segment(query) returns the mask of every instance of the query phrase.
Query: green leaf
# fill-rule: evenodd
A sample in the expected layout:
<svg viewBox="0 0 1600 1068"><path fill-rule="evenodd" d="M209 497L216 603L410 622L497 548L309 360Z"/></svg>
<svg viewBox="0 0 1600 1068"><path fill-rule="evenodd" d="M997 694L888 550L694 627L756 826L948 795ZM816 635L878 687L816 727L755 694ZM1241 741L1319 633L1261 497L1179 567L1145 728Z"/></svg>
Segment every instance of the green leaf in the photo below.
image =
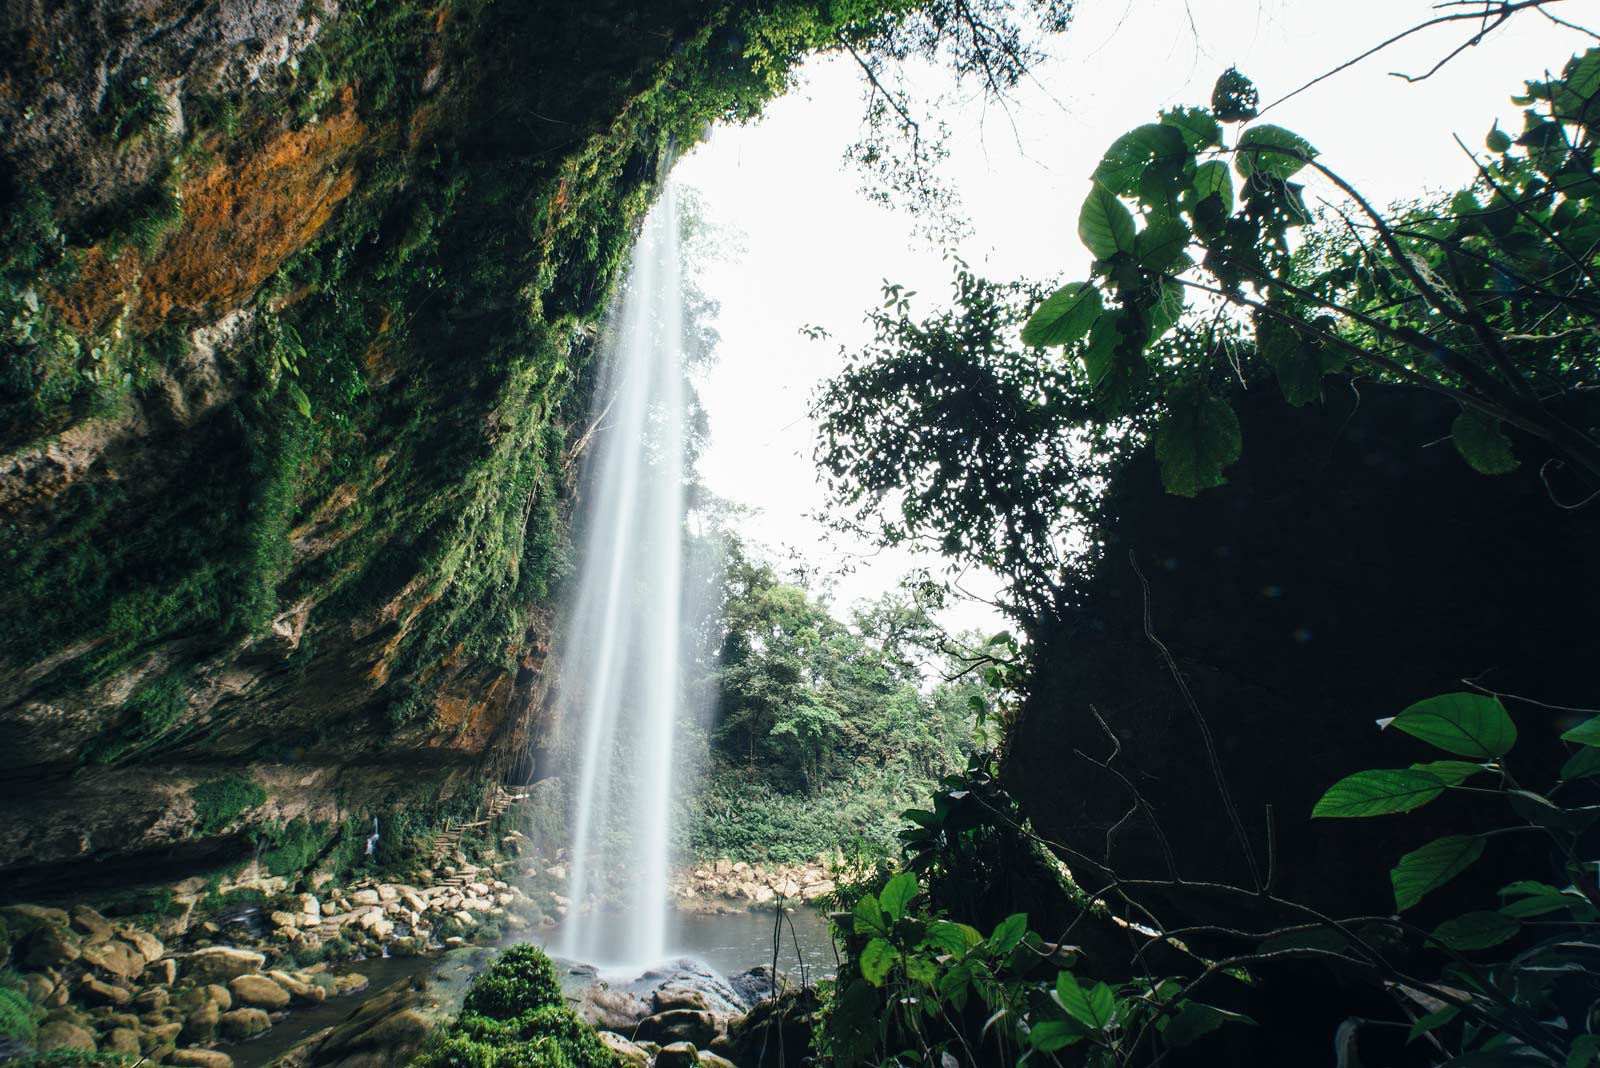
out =
<svg viewBox="0 0 1600 1068"><path fill-rule="evenodd" d="M1242 135L1237 145L1236 168L1241 177L1249 178L1255 175L1264 175L1272 178L1287 179L1296 173L1318 154L1311 144L1296 134L1275 124L1254 125Z"/></svg>
<svg viewBox="0 0 1600 1068"><path fill-rule="evenodd" d="M1513 142L1510 136L1499 129L1497 122L1486 137L1486 145L1490 151L1497 153L1504 153L1510 148Z"/></svg>
<svg viewBox="0 0 1600 1068"><path fill-rule="evenodd" d="M1148 166L1156 162L1179 163L1189 155L1183 132L1172 124L1144 124L1118 137L1107 150L1093 175L1094 180L1113 193L1131 196L1137 192L1140 177Z"/></svg>
<svg viewBox="0 0 1600 1068"><path fill-rule="evenodd" d="M1456 450L1474 470L1487 475L1505 474L1515 470L1519 465L1513 453L1511 442L1498 421L1474 409L1465 409L1452 422L1451 437Z"/></svg>
<svg viewBox="0 0 1600 1068"><path fill-rule="evenodd" d="M879 895L880 906L885 914L892 920L900 920L905 914L905 909L910 900L915 897L919 889L916 876L910 872L901 872L889 880Z"/></svg>
<svg viewBox="0 0 1600 1068"><path fill-rule="evenodd" d="M1064 286L1049 297L1037 308L1022 329L1021 338L1023 344L1032 347L1067 345L1083 337L1101 314L1103 307L1100 291L1086 282L1073 282Z"/></svg>
<svg viewBox="0 0 1600 1068"><path fill-rule="evenodd" d="M1410 1029L1407 1040L1407 1044L1447 1023L1455 1017L1460 1011L1459 1007L1447 1004L1444 1008L1419 1018Z"/></svg>
<svg viewBox="0 0 1600 1068"><path fill-rule="evenodd" d="M1061 971L1057 976L1056 992L1062 1006L1070 1016L1095 1031L1103 1030L1111 1021L1114 1011L1114 998L1109 987L1100 982L1086 991L1071 972Z"/></svg>
<svg viewBox="0 0 1600 1068"><path fill-rule="evenodd" d="M898 950L883 938L873 938L863 950L858 961L862 976L874 986L881 987L893 965L900 955Z"/></svg>
<svg viewBox="0 0 1600 1068"><path fill-rule="evenodd" d="M1600 747L1600 715L1589 719L1568 730L1560 736L1563 740L1587 746Z"/></svg>
<svg viewBox="0 0 1600 1068"><path fill-rule="evenodd" d="M1299 407L1318 399L1321 394L1321 381L1323 373L1322 358L1317 348L1303 342L1290 347L1275 363L1275 370L1280 389L1286 401L1292 406Z"/></svg>
<svg viewBox="0 0 1600 1068"><path fill-rule="evenodd" d="M1410 811L1438 797L1447 783L1436 775L1408 769L1404 770L1371 770L1356 773L1334 783L1317 803L1312 812L1313 818L1343 818L1364 817Z"/></svg>
<svg viewBox="0 0 1600 1068"><path fill-rule="evenodd" d="M1047 1020L1033 1025L1029 1033L1030 1044L1039 1051L1048 1053L1083 1040L1084 1035L1078 1028L1069 1022L1057 1020Z"/></svg>
<svg viewBox="0 0 1600 1068"><path fill-rule="evenodd" d="M1174 281L1167 281L1162 285L1154 305L1149 309L1150 327L1149 339L1153 341L1165 335L1181 318L1186 305L1186 291L1183 285Z"/></svg>
<svg viewBox="0 0 1600 1068"><path fill-rule="evenodd" d="M1161 113L1161 124L1177 128L1183 136L1185 144L1191 151L1221 144L1221 129L1215 118L1205 108L1191 107L1178 107Z"/></svg>
<svg viewBox="0 0 1600 1068"><path fill-rule="evenodd" d="M1197 204L1213 195L1218 196L1222 203L1222 213L1226 215L1232 213L1234 202L1233 180L1226 163L1219 160L1212 160L1198 166L1193 180Z"/></svg>
<svg viewBox="0 0 1600 1068"><path fill-rule="evenodd" d="M924 934L923 944L943 951L955 957L962 956L972 947L982 940L978 932L968 926L944 920L936 920L929 923Z"/></svg>
<svg viewBox="0 0 1600 1068"><path fill-rule="evenodd" d="M888 925L878 900L875 896L868 894L858 901L852 912L854 923L854 930L859 934L887 934Z"/></svg>
<svg viewBox="0 0 1600 1068"><path fill-rule="evenodd" d="M1489 948L1507 941L1520 931L1521 925L1517 920L1502 913L1489 911L1473 911L1441 924L1432 932L1432 938L1443 946L1459 951L1468 951Z"/></svg>
<svg viewBox="0 0 1600 1068"><path fill-rule="evenodd" d="M970 964L963 962L948 969L937 982L937 989L941 997L948 1002L959 1012L964 1010L972 984L972 973Z"/></svg>
<svg viewBox="0 0 1600 1068"><path fill-rule="evenodd" d="M1411 765L1411 770L1425 772L1436 776L1449 785L1459 785L1472 776L1489 770L1482 765L1465 761L1447 760L1440 760Z"/></svg>
<svg viewBox="0 0 1600 1068"><path fill-rule="evenodd" d="M1203 490L1226 482L1221 471L1238 458L1242 448L1242 438L1237 417L1227 403L1199 384L1173 389L1166 397L1166 412L1155 432L1154 449L1164 485L1169 493L1192 497Z"/></svg>
<svg viewBox="0 0 1600 1068"><path fill-rule="evenodd" d="M1586 1068L1600 1060L1600 1035L1584 1034L1575 1038L1569 1050L1565 1063L1565 1068Z"/></svg>
<svg viewBox="0 0 1600 1068"><path fill-rule="evenodd" d="M932 986L938 974L938 966L935 961L925 956L914 955L905 959L905 967L908 979Z"/></svg>
<svg viewBox="0 0 1600 1068"><path fill-rule="evenodd" d="M1600 776L1600 749L1592 746L1584 746L1565 762L1558 777L1564 781Z"/></svg>
<svg viewBox="0 0 1600 1068"><path fill-rule="evenodd" d="M1114 193L1096 181L1079 215L1078 232L1081 240L1097 259L1107 259L1121 252L1133 252L1135 238L1134 225L1131 214Z"/></svg>
<svg viewBox="0 0 1600 1068"><path fill-rule="evenodd" d="M989 949L994 956L999 957L1009 953L1021 940L1027 932L1027 913L1017 913L1009 916L997 926L988 941Z"/></svg>
<svg viewBox="0 0 1600 1068"><path fill-rule="evenodd" d="M1481 857L1485 847L1485 839L1474 835L1452 835L1439 838L1403 856L1390 874L1398 910L1412 908L1428 893L1445 884Z"/></svg>
<svg viewBox="0 0 1600 1068"><path fill-rule="evenodd" d="M1175 1016L1168 1021L1161 1034L1169 1045L1180 1047L1191 1044L1196 1040L1228 1023L1239 1023L1255 1026L1257 1022L1249 1016L1192 1001L1183 1003Z"/></svg>
<svg viewBox="0 0 1600 1068"><path fill-rule="evenodd" d="M1179 256L1188 246L1191 236L1188 226L1178 218L1164 217L1154 221L1138 234L1135 241L1135 257L1140 266L1152 271L1167 271L1177 261Z"/></svg>
<svg viewBox="0 0 1600 1068"><path fill-rule="evenodd" d="M1456 693L1427 699L1411 705L1389 722L1390 726L1452 753L1487 760L1503 757L1515 744L1518 732L1497 697L1468 693Z"/></svg>
<svg viewBox="0 0 1600 1068"><path fill-rule="evenodd" d="M295 382L286 383L288 393L295 407L303 417L308 419L312 417L312 407L308 396Z"/></svg>

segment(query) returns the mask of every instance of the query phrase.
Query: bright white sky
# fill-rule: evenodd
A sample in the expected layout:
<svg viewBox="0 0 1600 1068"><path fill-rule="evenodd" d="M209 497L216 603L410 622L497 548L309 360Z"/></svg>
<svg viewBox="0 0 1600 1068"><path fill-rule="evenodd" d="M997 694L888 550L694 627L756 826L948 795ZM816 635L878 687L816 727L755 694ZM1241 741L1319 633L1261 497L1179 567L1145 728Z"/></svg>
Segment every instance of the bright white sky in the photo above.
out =
<svg viewBox="0 0 1600 1068"><path fill-rule="evenodd" d="M909 218L867 202L841 154L857 135L862 108L858 69L849 58L812 61L798 90L770 105L760 123L719 130L678 164L675 177L701 191L709 221L743 232L745 254L707 266L702 285L722 306L720 360L699 385L712 430L700 471L711 490L756 509L742 527L745 538L779 558L792 548L824 571L857 565L838 580L834 600L841 607L892 588L911 568L935 562L832 540L812 517L825 503L812 461L815 427L807 412L815 388L841 368L840 343L855 349L868 333L862 319L886 277L918 291L913 310L943 302L949 275L938 249L912 237ZM975 99L942 114L958 137L946 172L962 194L974 234L958 250L974 268L998 280L1082 275L1090 258L1075 236L1077 212L1101 152L1116 136L1174 104L1205 104L1217 75L1231 64L1253 78L1267 103L1434 12L1417 0L1080 0L1074 27L1052 42L1053 56L1006 114ZM1507 130L1521 130L1520 115L1507 99L1531 78L1593 43L1530 12L1520 16L1426 82L1407 84L1387 71L1421 72L1470 34L1463 24L1434 29L1330 79L1271 112L1269 119L1307 137L1325 161L1379 203L1462 186L1473 172L1450 133L1479 150L1495 116ZM950 612L946 625L988 627L996 618L980 604ZM1598 14L1595 0L1570 0L1554 10L1575 22ZM811 342L797 332L805 323L825 326L833 339ZM990 585L975 575L966 584L980 592Z"/></svg>

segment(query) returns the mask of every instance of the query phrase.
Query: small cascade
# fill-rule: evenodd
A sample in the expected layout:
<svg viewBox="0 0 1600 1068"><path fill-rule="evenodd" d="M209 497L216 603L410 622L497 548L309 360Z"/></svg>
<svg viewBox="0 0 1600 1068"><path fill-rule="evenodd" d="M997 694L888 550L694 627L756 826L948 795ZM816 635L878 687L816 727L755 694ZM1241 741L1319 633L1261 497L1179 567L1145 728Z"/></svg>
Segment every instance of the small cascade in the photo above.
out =
<svg viewBox="0 0 1600 1068"><path fill-rule="evenodd" d="M562 688L557 713L571 747L568 769L571 839L568 895L572 909L559 950L570 958L611 966L654 964L666 957L675 722L679 712L688 390L685 378L679 222L674 190L669 180L645 221L604 348L594 411L598 430L582 476L578 578L558 644Z"/></svg>

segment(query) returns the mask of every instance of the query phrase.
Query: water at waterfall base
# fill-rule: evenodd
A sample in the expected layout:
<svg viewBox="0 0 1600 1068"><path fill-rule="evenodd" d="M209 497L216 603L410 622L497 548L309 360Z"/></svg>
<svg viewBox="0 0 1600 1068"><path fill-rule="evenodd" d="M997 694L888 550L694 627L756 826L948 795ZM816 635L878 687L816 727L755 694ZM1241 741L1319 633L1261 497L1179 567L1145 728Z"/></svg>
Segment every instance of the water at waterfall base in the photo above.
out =
<svg viewBox="0 0 1600 1068"><path fill-rule="evenodd" d="M668 932L674 956L699 960L724 977L752 968L773 963L774 915L769 911L718 913L679 911L668 914ZM798 980L803 972L807 982L833 976L838 961L825 916L814 908L802 907L787 915L777 959L777 970ZM629 962L638 960L636 948L626 944L627 926L619 922L620 912L604 910L592 918L592 929L600 934L594 959L583 961L594 965L604 975L631 978L645 969ZM550 953L560 955L565 933L560 925L541 937Z"/></svg>

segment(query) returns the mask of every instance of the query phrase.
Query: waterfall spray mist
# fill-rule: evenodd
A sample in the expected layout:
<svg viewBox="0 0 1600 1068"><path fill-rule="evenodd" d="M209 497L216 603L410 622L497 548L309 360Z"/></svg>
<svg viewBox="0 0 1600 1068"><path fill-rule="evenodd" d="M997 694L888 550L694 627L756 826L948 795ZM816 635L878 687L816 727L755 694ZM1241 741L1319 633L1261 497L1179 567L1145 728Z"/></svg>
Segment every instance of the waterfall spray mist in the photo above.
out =
<svg viewBox="0 0 1600 1068"><path fill-rule="evenodd" d="M579 578L560 641L562 691L559 723L581 727L581 745L573 755L569 897L572 910L559 951L570 958L612 965L657 963L666 955L675 725L679 712L688 390L684 377L683 297L679 223L675 193L670 180L645 220L605 348L595 410L598 432L583 475ZM602 916L599 899L613 901L621 911Z"/></svg>

